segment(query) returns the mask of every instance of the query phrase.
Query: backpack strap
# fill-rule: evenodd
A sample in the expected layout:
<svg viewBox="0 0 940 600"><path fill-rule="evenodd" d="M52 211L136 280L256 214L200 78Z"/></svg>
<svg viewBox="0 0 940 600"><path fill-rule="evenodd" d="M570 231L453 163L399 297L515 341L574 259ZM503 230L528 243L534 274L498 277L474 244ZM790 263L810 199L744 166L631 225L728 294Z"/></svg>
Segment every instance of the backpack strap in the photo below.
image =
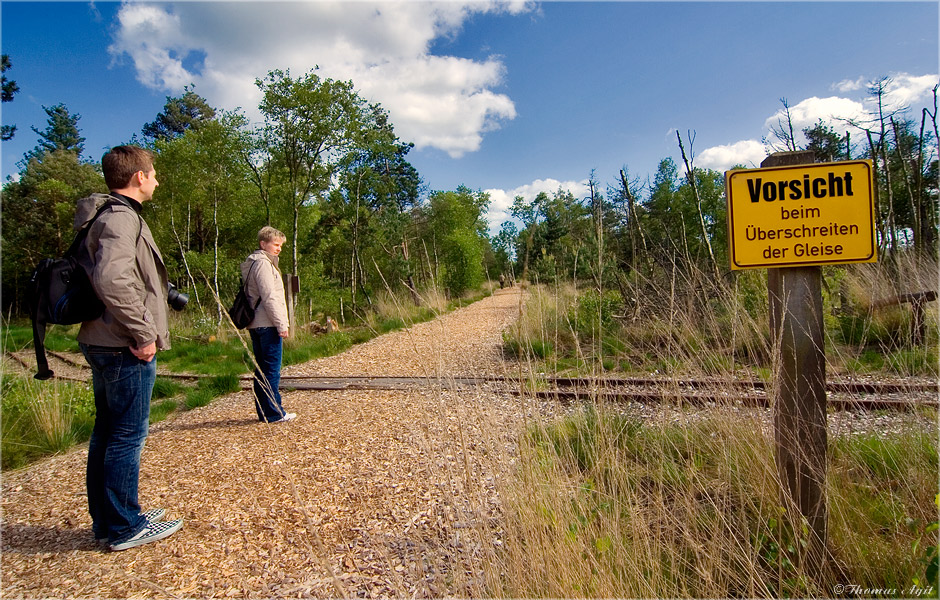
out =
<svg viewBox="0 0 940 600"><path fill-rule="evenodd" d="M137 237L138 242L142 234L142 229L143 221L139 214L131 207L124 202L118 199L114 199L105 202L96 212L93 217L86 222L77 233L75 238L65 254L67 256L76 256L93 223L109 208L117 206L124 206L132 209L138 217L139 225Z"/></svg>
<svg viewBox="0 0 940 600"><path fill-rule="evenodd" d="M248 283L254 268L260 261L255 260L250 267L248 273L243 282L242 286L247 300L248 297L247 289ZM259 305L261 301L260 295L253 307L253 310L256 310Z"/></svg>

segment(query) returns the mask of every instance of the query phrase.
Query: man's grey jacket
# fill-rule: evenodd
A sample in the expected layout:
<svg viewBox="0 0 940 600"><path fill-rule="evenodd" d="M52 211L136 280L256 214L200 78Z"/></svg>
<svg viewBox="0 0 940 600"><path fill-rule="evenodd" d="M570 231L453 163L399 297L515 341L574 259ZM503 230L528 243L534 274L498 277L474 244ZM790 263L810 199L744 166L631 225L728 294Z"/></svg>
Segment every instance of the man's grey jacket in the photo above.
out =
<svg viewBox="0 0 940 600"><path fill-rule="evenodd" d="M117 200L121 203L105 210L91 226L85 242L88 252L81 260L96 293L105 306L105 312L100 318L82 323L77 339L84 344L115 347L143 347L155 341L158 350L170 348L167 311L168 276L162 257L147 224L139 215L140 205L126 197L107 194L93 194L78 201L74 225L77 230L90 220L104 203Z"/></svg>

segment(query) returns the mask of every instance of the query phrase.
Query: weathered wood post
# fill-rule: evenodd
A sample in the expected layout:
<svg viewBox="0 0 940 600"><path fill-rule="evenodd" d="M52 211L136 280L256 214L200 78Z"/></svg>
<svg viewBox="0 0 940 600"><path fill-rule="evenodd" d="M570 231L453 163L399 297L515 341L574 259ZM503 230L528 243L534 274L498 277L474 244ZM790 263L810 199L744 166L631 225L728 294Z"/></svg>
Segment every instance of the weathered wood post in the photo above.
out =
<svg viewBox="0 0 940 600"><path fill-rule="evenodd" d="M827 424L823 310L821 288L821 266L768 268L768 290L770 306L770 329L775 345L775 383L774 412L776 463L781 485L781 495L785 508L797 510L806 521L810 539L800 558L807 573L818 573L823 561L827 536L827 509L825 488L827 455ZM760 164L762 168L814 163L813 152L789 152L772 154Z"/></svg>
<svg viewBox="0 0 940 600"><path fill-rule="evenodd" d="M769 155L758 169L739 169L726 172L730 259L732 269L767 268L771 332L774 344L774 398L775 456L781 487L781 501L790 514L801 519L794 533L799 537L798 559L807 576L819 575L824 564L827 536L827 511L825 490L827 451L827 410L821 265L877 262L873 165L869 159L815 164L812 152L788 152ZM803 538L804 522L809 539Z"/></svg>

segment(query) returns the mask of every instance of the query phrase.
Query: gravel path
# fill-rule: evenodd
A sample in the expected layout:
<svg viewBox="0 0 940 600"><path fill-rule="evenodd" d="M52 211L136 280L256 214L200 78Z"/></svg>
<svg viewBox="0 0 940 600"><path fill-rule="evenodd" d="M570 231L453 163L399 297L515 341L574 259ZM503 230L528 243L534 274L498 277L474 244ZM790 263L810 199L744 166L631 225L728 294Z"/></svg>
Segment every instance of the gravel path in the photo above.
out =
<svg viewBox="0 0 940 600"><path fill-rule="evenodd" d="M84 495L85 446L4 476L2 487L2 597L273 597L478 596L484 593L479 561L497 544L495 527L498 502L495 481L511 461L515 436L530 409L515 398L478 390L456 392L432 388L420 392L374 391L286 392L283 404L299 418L287 424L258 424L248 391L236 393L153 426L142 458L141 503L146 508L167 507L167 518L184 518L184 529L166 540L123 552L101 552L93 541ZM286 368L283 374L437 376L502 374L501 333L517 316L521 297L516 287L409 330L387 334L336 356Z"/></svg>

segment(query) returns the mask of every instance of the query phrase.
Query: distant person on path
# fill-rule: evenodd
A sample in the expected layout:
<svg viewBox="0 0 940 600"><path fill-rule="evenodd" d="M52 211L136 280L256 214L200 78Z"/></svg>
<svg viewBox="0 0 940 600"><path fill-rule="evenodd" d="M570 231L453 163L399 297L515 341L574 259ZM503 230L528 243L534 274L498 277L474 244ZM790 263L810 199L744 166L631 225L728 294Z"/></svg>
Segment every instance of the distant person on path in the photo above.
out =
<svg viewBox="0 0 940 600"><path fill-rule="evenodd" d="M88 253L82 260L96 294L105 306L103 316L82 323L77 339L91 370L96 410L95 422L89 445L86 472L87 497L93 532L99 543L107 542L112 551L124 550L168 537L182 527L182 520L161 521L165 509L154 509L142 514L138 499L140 459L149 426L150 401L156 376L156 352L170 347L167 316L168 278L164 263L148 226L140 216L143 202L150 201L158 184L151 152L134 146L117 146L102 157L102 171L111 194L96 194L78 201L75 219L76 230L87 223L105 202L115 202L91 226L85 242Z"/></svg>
<svg viewBox="0 0 940 600"><path fill-rule="evenodd" d="M250 254L240 267L247 297L252 307L261 299L255 311L255 316L248 328L257 365L254 374L253 386L256 411L261 422L284 422L296 418L296 413L286 413L282 407L282 400L278 389L279 385L282 355L282 339L289 335L289 321L283 280L278 265L279 255L286 237L281 231L266 225L258 233L259 249Z"/></svg>
<svg viewBox="0 0 940 600"><path fill-rule="evenodd" d="M499 281L500 289L503 289L505 284L506 279L505 274L501 273L499 276Z"/></svg>

